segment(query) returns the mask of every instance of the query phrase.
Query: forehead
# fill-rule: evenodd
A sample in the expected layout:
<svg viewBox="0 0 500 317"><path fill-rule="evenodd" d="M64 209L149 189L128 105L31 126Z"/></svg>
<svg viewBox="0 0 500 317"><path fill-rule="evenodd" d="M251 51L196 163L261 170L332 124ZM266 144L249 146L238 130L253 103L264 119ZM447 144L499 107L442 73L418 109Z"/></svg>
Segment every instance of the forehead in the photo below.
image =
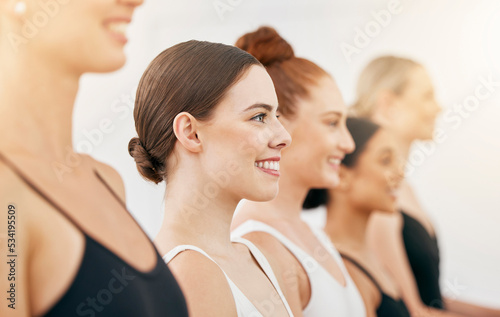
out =
<svg viewBox="0 0 500 317"><path fill-rule="evenodd" d="M393 136L382 128L379 128L367 143L365 147L364 152L370 153L370 155L375 155L383 153L387 150L394 151L396 148L395 140Z"/></svg>
<svg viewBox="0 0 500 317"><path fill-rule="evenodd" d="M245 110L248 107L255 104L266 104L276 108L278 104L277 98L272 80L265 69L261 66L257 65L253 65L244 72L237 83L234 84L227 92L225 96L219 105L219 108L223 109L225 113L234 113L238 114Z"/></svg>
<svg viewBox="0 0 500 317"><path fill-rule="evenodd" d="M318 80L317 84L311 85L308 87L309 93L309 97L299 101L298 106L298 112L305 112L318 115L328 112L334 112L345 113L347 109L339 89L334 80L329 76L323 76Z"/></svg>
<svg viewBox="0 0 500 317"><path fill-rule="evenodd" d="M418 66L419 67L416 67L411 71L409 75L408 86L407 90L411 92L413 92L425 90L432 90L433 88L431 80L426 70L422 67Z"/></svg>

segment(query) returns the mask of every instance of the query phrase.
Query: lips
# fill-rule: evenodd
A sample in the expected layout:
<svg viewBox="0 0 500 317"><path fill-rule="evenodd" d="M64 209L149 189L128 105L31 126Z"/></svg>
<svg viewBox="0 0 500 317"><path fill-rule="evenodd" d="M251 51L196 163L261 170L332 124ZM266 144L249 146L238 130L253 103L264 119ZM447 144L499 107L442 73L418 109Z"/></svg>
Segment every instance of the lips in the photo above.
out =
<svg viewBox="0 0 500 317"><path fill-rule="evenodd" d="M344 157L334 157L332 156L328 158L328 164L332 166L335 170L338 170L340 166L341 162L343 158Z"/></svg>
<svg viewBox="0 0 500 317"><path fill-rule="evenodd" d="M280 157L272 157L274 158L270 158L262 160L256 161L254 164L258 169L274 176L280 176L279 169L280 169L280 165L279 160L280 162Z"/></svg>
<svg viewBox="0 0 500 317"><path fill-rule="evenodd" d="M104 23L105 27L113 38L123 44L125 44L128 40L126 34L127 28L131 21L131 19L129 18L112 18L114 19L109 19Z"/></svg>

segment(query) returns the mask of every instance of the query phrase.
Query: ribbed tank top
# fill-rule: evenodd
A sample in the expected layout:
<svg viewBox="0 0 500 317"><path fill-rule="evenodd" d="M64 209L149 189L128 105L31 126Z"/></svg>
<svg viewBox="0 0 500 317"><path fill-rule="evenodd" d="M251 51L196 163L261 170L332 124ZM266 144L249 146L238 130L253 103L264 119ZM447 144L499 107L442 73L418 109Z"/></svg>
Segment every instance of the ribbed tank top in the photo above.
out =
<svg viewBox="0 0 500 317"><path fill-rule="evenodd" d="M299 247L274 228L265 223L254 220L248 220L233 231L232 235L236 237L241 237L253 232L264 232L270 234L286 247L296 258L300 263L307 274L311 288L311 296L309 302L302 312L304 317L336 316L355 317L362 317L366 316L365 306L360 294L356 286L349 275L344 265L340 255L327 236L322 230L310 226L311 230L323 246L333 258L341 269L346 281L346 285L342 286L317 260Z"/></svg>

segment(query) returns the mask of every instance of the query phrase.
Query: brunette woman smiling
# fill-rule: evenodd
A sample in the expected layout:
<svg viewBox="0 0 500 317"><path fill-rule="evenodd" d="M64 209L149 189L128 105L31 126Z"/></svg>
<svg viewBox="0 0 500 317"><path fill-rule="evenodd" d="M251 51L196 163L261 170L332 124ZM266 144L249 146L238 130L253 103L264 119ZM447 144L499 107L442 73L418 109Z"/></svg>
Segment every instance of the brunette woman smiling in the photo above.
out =
<svg viewBox="0 0 500 317"><path fill-rule="evenodd" d="M273 261L277 271L283 278L283 288L296 316L365 316L364 306L358 291L346 270L337 251L322 231L308 226L300 217L303 202L310 188L335 186L339 182L338 173L339 164L344 155L355 149L352 139L345 126L346 113L347 109L335 82L329 74L317 65L308 60L295 56L292 48L273 28L263 27L256 31L243 35L236 44L251 53L263 63L274 82L280 106L281 120L294 139L292 145L284 151L280 164L283 175L280 181L280 191L277 197L269 202L245 202L240 212L236 215L234 225L234 236L244 236L259 245Z"/></svg>
<svg viewBox="0 0 500 317"><path fill-rule="evenodd" d="M138 137L130 140L129 151L136 161L139 172L147 179L157 183L166 181L165 211L163 223L155 242L177 278L185 294L190 316L293 316L268 261L254 245L243 239L230 240L230 227L234 211L239 201L244 198L259 201L274 199L278 191L280 151L290 144L290 137L277 118L277 99L272 81L262 65L251 55L233 46L207 42L189 41L171 47L156 57L146 70L139 84L134 115Z"/></svg>

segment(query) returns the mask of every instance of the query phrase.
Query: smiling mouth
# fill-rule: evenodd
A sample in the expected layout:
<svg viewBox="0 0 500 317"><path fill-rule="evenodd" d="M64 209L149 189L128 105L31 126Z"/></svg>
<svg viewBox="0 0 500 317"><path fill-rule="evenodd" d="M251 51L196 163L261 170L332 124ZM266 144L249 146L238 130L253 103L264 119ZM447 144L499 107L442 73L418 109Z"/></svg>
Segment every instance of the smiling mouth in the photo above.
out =
<svg viewBox="0 0 500 317"><path fill-rule="evenodd" d="M278 160L264 160L262 161L258 161L254 163L255 167L264 172L273 176L279 177L280 175L279 168L280 170L280 164Z"/></svg>
<svg viewBox="0 0 500 317"><path fill-rule="evenodd" d="M127 28L131 22L128 21L111 21L107 23L106 24L106 28L114 37L116 39L123 43L127 43L127 34L126 36Z"/></svg>
<svg viewBox="0 0 500 317"><path fill-rule="evenodd" d="M280 167L280 163L277 161L261 161L259 162L255 162L254 166L267 170L279 171Z"/></svg>

